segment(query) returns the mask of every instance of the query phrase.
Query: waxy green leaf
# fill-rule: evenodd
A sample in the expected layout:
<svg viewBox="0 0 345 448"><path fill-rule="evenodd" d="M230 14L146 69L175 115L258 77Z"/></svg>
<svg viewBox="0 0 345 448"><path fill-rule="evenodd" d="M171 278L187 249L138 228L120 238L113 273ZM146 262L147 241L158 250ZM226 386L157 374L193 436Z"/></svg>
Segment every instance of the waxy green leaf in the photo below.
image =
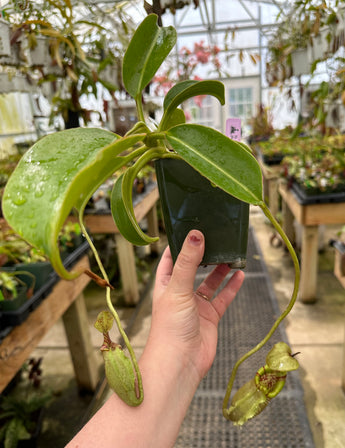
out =
<svg viewBox="0 0 345 448"><path fill-rule="evenodd" d="M195 96L202 95L211 95L215 97L219 100L223 106L225 102L225 96L224 85L220 81L208 80L203 81L189 80L185 80L187 81L182 81L174 85L169 91L166 96L164 100L164 110L169 110L174 109L180 105L184 101Z"/></svg>
<svg viewBox="0 0 345 448"><path fill-rule="evenodd" d="M174 86L170 88L166 95L164 99L163 106L163 107L165 111L174 100L176 95L178 95L193 85L197 84L200 81L194 80L185 80L183 81L177 82Z"/></svg>
<svg viewBox="0 0 345 448"><path fill-rule="evenodd" d="M238 144L242 146L243 149L247 151L251 154L253 153L251 152L253 152L251 148L244 143L242 142L237 141Z"/></svg>
<svg viewBox="0 0 345 448"><path fill-rule="evenodd" d="M251 204L258 205L263 202L262 193L262 176L260 168L255 158L245 149L235 141L231 140L219 132L213 129L198 125L190 124L184 124L172 128L167 131L166 136L168 142L175 151L188 163L214 184L228 193L241 200Z"/></svg>
<svg viewBox="0 0 345 448"><path fill-rule="evenodd" d="M170 117L167 129L176 126L180 124L184 124L186 121L186 119L185 114L183 110L179 108L178 108L174 110L170 116Z"/></svg>
<svg viewBox="0 0 345 448"><path fill-rule="evenodd" d="M157 157L165 155L165 150L162 148L157 148L153 149L150 149L137 160L134 165L127 169L125 173L119 177L114 186L111 196L111 209L114 221L122 235L130 242L135 245L146 245L158 241L159 237L151 237L145 234L141 229L136 219L134 212L132 195L134 182L141 169L150 161Z"/></svg>
<svg viewBox="0 0 345 448"><path fill-rule="evenodd" d="M60 276L71 279L79 274L75 272L70 273L66 271L61 260L57 243L58 234L72 208L82 208L95 190L115 171L130 160L131 155L121 156L123 152L141 140L144 135L139 135L121 138L107 130L87 128L76 128L49 135L39 140L22 158L8 182L4 193L3 208L4 216L13 229L29 242L45 252L53 266Z"/></svg>
<svg viewBox="0 0 345 448"><path fill-rule="evenodd" d="M164 112L159 129L164 131L170 127L170 123L171 115L181 103L193 97L200 95L210 95L216 97L223 106L225 102L224 86L221 82L212 80L204 81L186 80L178 83L170 89L165 98L164 103Z"/></svg>
<svg viewBox="0 0 345 448"><path fill-rule="evenodd" d="M162 63L175 45L176 41L176 31L172 26L166 27L159 27L157 24L157 16L153 14L147 16L137 29L128 47L123 60L123 80L125 87L130 95L136 99L151 80Z"/></svg>
<svg viewBox="0 0 345 448"><path fill-rule="evenodd" d="M158 240L158 237L150 237L143 232L135 218L132 201L132 193L133 183L126 181L124 173L115 182L111 195L111 212L116 225L121 234L131 243L138 246L150 244ZM126 175L130 171L127 170Z"/></svg>

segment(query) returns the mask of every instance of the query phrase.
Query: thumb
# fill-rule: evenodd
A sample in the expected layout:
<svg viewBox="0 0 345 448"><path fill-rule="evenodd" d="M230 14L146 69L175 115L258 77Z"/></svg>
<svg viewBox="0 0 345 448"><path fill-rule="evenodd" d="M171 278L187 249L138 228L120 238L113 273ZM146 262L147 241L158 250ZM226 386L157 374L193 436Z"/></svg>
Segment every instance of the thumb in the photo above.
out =
<svg viewBox="0 0 345 448"><path fill-rule="evenodd" d="M173 292L187 294L193 291L196 272L204 255L204 236L199 230L191 230L187 236L174 266L170 284L170 286Z"/></svg>

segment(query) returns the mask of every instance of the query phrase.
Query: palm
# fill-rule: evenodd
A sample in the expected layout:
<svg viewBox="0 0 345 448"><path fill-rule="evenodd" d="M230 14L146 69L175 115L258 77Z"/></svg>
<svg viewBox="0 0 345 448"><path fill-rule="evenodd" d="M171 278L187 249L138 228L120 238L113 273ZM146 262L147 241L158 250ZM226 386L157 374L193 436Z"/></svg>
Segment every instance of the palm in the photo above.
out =
<svg viewBox="0 0 345 448"><path fill-rule="evenodd" d="M244 276L242 272L235 273L230 279L226 285L212 301L208 301L200 296L206 296L211 299L230 270L227 265L219 265L213 270L197 289L198 293L194 292L191 287L194 282L194 278L183 288L183 283L180 278L180 273L172 272L171 260L164 260L169 262L165 266L163 256L163 266L158 268L154 303L159 310L154 315L155 320L164 331L159 337L167 340L169 344L177 345L180 352L185 354L189 362L194 365L200 378L204 377L212 364L216 353L218 330L218 322L235 296L242 283Z"/></svg>

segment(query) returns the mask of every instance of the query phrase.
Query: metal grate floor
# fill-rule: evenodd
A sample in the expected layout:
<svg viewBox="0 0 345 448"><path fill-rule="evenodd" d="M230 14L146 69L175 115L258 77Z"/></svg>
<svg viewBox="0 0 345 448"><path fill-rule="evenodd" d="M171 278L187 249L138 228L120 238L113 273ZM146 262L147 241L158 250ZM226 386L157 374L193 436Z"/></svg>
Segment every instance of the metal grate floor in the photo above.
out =
<svg viewBox="0 0 345 448"><path fill-rule="evenodd" d="M233 366L239 357L255 346L267 333L280 313L255 234L251 228L249 236L247 258L246 279L237 297L230 306L219 325L219 339L215 361L208 374L199 387L189 409L180 431L175 448L289 448L315 448L303 400L303 391L297 371L289 374L283 390L267 407L261 414L241 427L236 427L222 416L222 402L229 377ZM279 327L267 345L240 366L234 386L234 391L254 376L257 369L264 364L267 352L278 341L288 342L284 329ZM195 281L199 284L211 268L201 268Z"/></svg>

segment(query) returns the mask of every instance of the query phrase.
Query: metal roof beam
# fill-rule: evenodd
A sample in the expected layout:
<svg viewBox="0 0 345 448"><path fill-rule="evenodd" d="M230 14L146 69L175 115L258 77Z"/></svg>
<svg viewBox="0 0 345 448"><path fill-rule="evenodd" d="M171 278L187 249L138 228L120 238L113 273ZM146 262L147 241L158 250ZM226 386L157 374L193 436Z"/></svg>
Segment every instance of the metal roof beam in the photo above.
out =
<svg viewBox="0 0 345 448"><path fill-rule="evenodd" d="M236 28L236 32L245 31L257 30L261 31L273 29L277 27L277 23L271 23L271 24L251 25ZM179 36L186 35L195 35L205 33L209 32L208 31L207 29L191 30L181 31L182 27L181 29L180 27L178 32ZM229 27L221 27L213 30L214 33L220 33L229 31ZM232 22L233 23L239 23L237 22ZM229 21L229 25L231 24L231 21L230 23Z"/></svg>

